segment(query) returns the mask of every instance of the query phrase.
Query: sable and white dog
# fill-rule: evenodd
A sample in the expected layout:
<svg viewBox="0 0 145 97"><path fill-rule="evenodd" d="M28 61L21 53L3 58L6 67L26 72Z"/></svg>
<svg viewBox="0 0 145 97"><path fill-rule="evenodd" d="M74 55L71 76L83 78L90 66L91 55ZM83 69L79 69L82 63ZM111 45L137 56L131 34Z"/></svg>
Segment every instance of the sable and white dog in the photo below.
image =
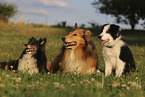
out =
<svg viewBox="0 0 145 97"><path fill-rule="evenodd" d="M56 72L60 70L63 73L69 72L74 73L90 74L94 73L99 72L98 67L98 61L97 52L94 44L92 40L91 39L92 32L88 30L80 29L78 27L76 23L73 30L67 35L62 38L62 40L64 44L62 48L62 52L52 61L50 62L48 66L48 70L52 72Z"/></svg>
<svg viewBox="0 0 145 97"><path fill-rule="evenodd" d="M103 54L105 62L105 77L110 75L113 69L116 73L116 77L121 77L124 72L125 74L129 72L129 71L136 70L135 62L132 54L129 48L126 43L122 40L121 39L121 30L119 26L114 24L107 24L103 26L103 30L101 34L97 37L101 40L101 44L103 45Z"/></svg>

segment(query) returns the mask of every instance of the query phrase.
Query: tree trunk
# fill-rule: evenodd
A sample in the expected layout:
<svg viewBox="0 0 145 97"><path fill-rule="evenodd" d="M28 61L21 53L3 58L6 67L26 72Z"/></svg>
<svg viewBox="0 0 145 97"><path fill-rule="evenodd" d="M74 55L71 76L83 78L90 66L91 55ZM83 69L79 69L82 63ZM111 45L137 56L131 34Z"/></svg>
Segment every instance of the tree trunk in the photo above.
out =
<svg viewBox="0 0 145 97"><path fill-rule="evenodd" d="M134 31L136 23L135 22L135 18L133 16L131 19L130 17L130 22L131 30Z"/></svg>
<svg viewBox="0 0 145 97"><path fill-rule="evenodd" d="M9 22L9 20L8 16L5 16L4 18L4 22L7 23Z"/></svg>
<svg viewBox="0 0 145 97"><path fill-rule="evenodd" d="M130 24L131 26L131 30L134 31L135 29L135 24Z"/></svg>

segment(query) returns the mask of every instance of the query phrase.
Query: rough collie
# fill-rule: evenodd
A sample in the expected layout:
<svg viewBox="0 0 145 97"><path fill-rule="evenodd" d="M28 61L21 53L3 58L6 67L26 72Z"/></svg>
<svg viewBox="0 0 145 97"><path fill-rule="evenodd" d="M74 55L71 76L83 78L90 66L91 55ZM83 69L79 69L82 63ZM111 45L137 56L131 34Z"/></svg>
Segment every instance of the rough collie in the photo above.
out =
<svg viewBox="0 0 145 97"><path fill-rule="evenodd" d="M25 43L25 48L20 57L18 60L11 60L8 62L0 62L1 65L1 69L2 68L8 67L8 68L13 70L17 70L23 73L28 73L32 75L32 74L45 71L45 72L49 72L48 71L46 67L47 61L45 53L45 50L46 38L45 38L38 40L33 37L32 38L31 37L26 45Z"/></svg>
<svg viewBox="0 0 145 97"><path fill-rule="evenodd" d="M116 76L117 77L123 76L121 75L124 73L128 73L128 72L136 69L135 62L132 54L129 48L125 42L121 39L121 30L119 26L114 24L107 24L103 26L103 30L101 34L97 37L101 40L101 44L103 45L103 54L105 62L105 76L109 76L111 74L112 70L115 70Z"/></svg>
<svg viewBox="0 0 145 97"><path fill-rule="evenodd" d="M49 63L48 67L49 71L53 72L57 72L59 70L64 73L67 72L76 73L80 73L84 74L89 73L95 73L97 69L97 63L98 61L96 49L94 44L92 40L91 39L91 35L92 35L91 31L87 30L79 29L77 26L77 24L75 24L75 28L74 26L72 33L71 31L67 36L63 37L62 36L62 40L64 44L62 48L62 52L51 62Z"/></svg>

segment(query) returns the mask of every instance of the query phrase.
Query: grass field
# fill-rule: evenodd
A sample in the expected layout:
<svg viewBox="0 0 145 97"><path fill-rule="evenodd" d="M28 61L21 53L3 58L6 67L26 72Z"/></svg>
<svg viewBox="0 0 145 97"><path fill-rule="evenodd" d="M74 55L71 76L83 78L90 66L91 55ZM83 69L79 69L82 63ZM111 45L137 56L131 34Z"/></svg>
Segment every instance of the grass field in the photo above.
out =
<svg viewBox="0 0 145 97"><path fill-rule="evenodd" d="M136 32L133 33L124 31L123 35L129 45L130 49L131 49L135 59L138 72L131 73L126 76L123 76L119 78L115 78L114 74L108 77L104 77L104 73L98 74L86 75L62 74L37 74L32 76L27 74L16 73L12 71L6 70L0 70L0 97L145 97L145 71L144 73L145 67L145 33L141 32ZM27 25L0 25L0 61L5 61L11 59L18 59L24 48L24 44L27 43L28 39L32 37L32 36L36 38L45 37L47 38L46 53L49 62L50 61L59 53L62 45L61 37L67 34L67 31L64 29L60 29L51 27ZM102 53L102 47L99 43L97 36L93 36L92 38L96 45L97 50L99 58L99 69L104 72L104 63Z"/></svg>

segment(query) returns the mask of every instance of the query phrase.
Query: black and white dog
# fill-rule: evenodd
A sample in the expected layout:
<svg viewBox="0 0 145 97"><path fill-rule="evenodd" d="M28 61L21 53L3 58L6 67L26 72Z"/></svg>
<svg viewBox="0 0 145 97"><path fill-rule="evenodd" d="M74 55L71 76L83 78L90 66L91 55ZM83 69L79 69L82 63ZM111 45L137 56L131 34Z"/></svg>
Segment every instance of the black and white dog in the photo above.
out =
<svg viewBox="0 0 145 97"><path fill-rule="evenodd" d="M115 69L116 77L121 77L124 72L125 74L129 72L129 71L136 70L135 62L132 54L129 48L125 42L121 39L121 30L119 26L114 24L105 24L103 27L102 33L97 37L101 40L101 44L103 45L103 54L105 62L105 77L110 75L113 69L114 71Z"/></svg>
<svg viewBox="0 0 145 97"><path fill-rule="evenodd" d="M32 74L40 72L40 73L45 72L47 73L48 72L46 67L47 61L45 53L45 50L46 38L41 39L40 37L39 41L36 39L32 37L32 39L31 37L26 45L25 43L25 49L22 54L18 62L18 71L20 71L24 73L26 72L32 75Z"/></svg>
<svg viewBox="0 0 145 97"><path fill-rule="evenodd" d="M28 73L32 75L32 74L45 72L47 73L48 71L46 67L47 61L45 53L45 50L46 38L41 39L41 38L38 40L33 37L32 38L31 37L26 45L25 43L25 48L18 60L11 60L8 62L0 62L0 65L3 70L6 67L8 67L8 69L15 70L17 70L23 73Z"/></svg>

